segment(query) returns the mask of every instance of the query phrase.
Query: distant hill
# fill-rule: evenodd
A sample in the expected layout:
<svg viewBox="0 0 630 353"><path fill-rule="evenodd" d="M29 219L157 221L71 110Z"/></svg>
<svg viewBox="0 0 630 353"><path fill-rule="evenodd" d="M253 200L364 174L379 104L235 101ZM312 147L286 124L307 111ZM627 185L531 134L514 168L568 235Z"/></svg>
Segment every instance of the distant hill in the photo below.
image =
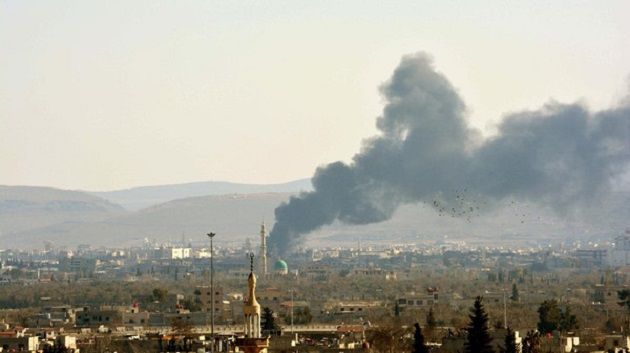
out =
<svg viewBox="0 0 630 353"><path fill-rule="evenodd" d="M270 230L274 222L274 208L296 193L267 193L216 195L179 199L131 212L126 212L116 205L84 193L42 188L11 189L1 188L0 226L3 230L0 236L0 248L15 247L29 248L40 247L45 240L72 247L82 243L88 243L97 246L138 246L146 238L161 242L186 240L198 245L207 242L205 234L210 231L217 233L217 246L240 244L250 237L256 245L260 223L264 218ZM549 240L572 242L578 239L609 239L624 232L630 225L630 192L618 191L586 210L559 215L546 208L535 205L508 201L489 209L484 209L469 219L440 214L429 204L407 205L398 210L390 221L362 226L337 224L324 228L305 238L304 245L355 246L360 239L362 245L381 244L435 242L455 240L471 244L524 245L548 244Z"/></svg>
<svg viewBox="0 0 630 353"><path fill-rule="evenodd" d="M15 233L62 223L81 223L97 221L125 214L125 210L120 206L93 195L77 191L71 191L45 187L15 186L0 186L0 239Z"/></svg>
<svg viewBox="0 0 630 353"><path fill-rule="evenodd" d="M215 195L238 194L273 193L294 193L302 191L311 191L312 187L310 179L301 179L285 183L275 184L249 184L214 181L198 182L179 184L151 186L145 186L121 190L102 192L89 192L92 194L103 198L120 205L129 210L136 210L178 199L203 196Z"/></svg>
<svg viewBox="0 0 630 353"><path fill-rule="evenodd" d="M480 212L470 218L460 217L452 217L447 214L440 215L432 206L423 204L411 204L400 207L391 219L380 223L365 225L351 225L335 224L321 229L308 237L309 245L318 245L355 246L360 239L363 245L376 244L408 243L452 241L464 241L469 244L500 246L516 245L521 246L528 245L534 247L540 245L547 246L550 242L557 243L564 242L568 244L580 240L586 247L588 240L598 239L612 240L615 236L623 234L626 229L630 229L630 191L616 191L599 201L595 201L586 208L570 210L560 213L549 208L534 204L507 200L491 208L481 208Z"/></svg>
<svg viewBox="0 0 630 353"><path fill-rule="evenodd" d="M211 231L217 233L216 244L230 244L241 243L248 237L257 238L260 224L264 219L271 227L274 217L273 211L280 203L287 200L291 194L287 193L265 193L261 194L206 196L176 200L119 216L90 223L63 223L17 233L9 239L3 239L4 246L27 246L32 243L39 247L43 239L52 241L59 245L75 246L81 243L87 243L96 246L117 246L140 245L144 238L160 241L180 241L183 237L194 244L207 242L206 234Z"/></svg>

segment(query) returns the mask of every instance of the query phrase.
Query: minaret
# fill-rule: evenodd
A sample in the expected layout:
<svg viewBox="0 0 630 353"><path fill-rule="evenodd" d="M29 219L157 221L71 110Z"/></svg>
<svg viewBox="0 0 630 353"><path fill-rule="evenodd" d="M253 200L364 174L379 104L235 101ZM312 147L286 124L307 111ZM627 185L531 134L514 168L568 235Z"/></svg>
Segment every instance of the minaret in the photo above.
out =
<svg viewBox="0 0 630 353"><path fill-rule="evenodd" d="M266 227L264 221L263 221L261 225L260 236L261 240L260 255L259 253L260 259L260 270L263 276L263 277L267 276L267 247L266 240L267 236Z"/></svg>
<svg viewBox="0 0 630 353"><path fill-rule="evenodd" d="M261 309L259 304L256 299L255 289L256 285L256 277L253 271L254 267L254 255L250 253L250 273L248 277L248 296L245 302L244 301L243 312L245 317L244 338L240 338L236 340L236 345L246 353L256 353L265 352L269 346L269 337L262 337L261 328Z"/></svg>
<svg viewBox="0 0 630 353"><path fill-rule="evenodd" d="M253 271L254 266L253 261L254 255L250 253L250 273L248 277L248 296L243 308L245 319L245 336L248 338L256 338L261 337L261 327L260 323L261 311L260 306L256 299L255 291L256 283L256 277Z"/></svg>

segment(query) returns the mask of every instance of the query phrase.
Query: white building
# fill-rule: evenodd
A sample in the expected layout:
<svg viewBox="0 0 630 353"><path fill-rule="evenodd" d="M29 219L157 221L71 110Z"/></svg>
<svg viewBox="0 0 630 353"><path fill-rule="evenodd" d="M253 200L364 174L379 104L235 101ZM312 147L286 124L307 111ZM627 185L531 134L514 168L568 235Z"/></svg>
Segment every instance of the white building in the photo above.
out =
<svg viewBox="0 0 630 353"><path fill-rule="evenodd" d="M191 258L192 254L192 248L170 247L165 247L161 248L155 250L155 258L160 259L186 259Z"/></svg>

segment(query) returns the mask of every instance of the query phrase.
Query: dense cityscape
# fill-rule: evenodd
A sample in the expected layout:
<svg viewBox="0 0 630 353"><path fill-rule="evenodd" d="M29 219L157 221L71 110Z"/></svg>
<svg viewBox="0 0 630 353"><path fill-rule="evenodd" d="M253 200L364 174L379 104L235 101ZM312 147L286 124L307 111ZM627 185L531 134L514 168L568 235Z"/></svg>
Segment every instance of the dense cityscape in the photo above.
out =
<svg viewBox="0 0 630 353"><path fill-rule="evenodd" d="M414 324L419 322L428 349L433 352L456 353L463 349L470 319L467 314L479 296L487 317L493 348L504 347L506 327L510 328L521 351L585 352L627 348L629 273L626 266L630 265L630 234L620 235L600 244L561 246L542 248L512 248L472 247L463 242L444 242L438 245L409 244L387 247L357 246L353 248L304 249L284 259L267 257L266 245L267 233L263 223L257 242L250 238L240 247L207 246L195 247L183 241L167 244L156 244L147 240L142 246L127 248L93 248L86 244L73 248L58 248L48 242L46 249L23 251L6 249L1 252L0 301L3 326L0 343L4 350L52 351L59 349L85 352L198 350L233 351L245 331L248 277L254 272L257 279L255 297L261 308L261 337L270 337L268 349L272 352L312 351L399 351L408 349L414 342Z"/></svg>

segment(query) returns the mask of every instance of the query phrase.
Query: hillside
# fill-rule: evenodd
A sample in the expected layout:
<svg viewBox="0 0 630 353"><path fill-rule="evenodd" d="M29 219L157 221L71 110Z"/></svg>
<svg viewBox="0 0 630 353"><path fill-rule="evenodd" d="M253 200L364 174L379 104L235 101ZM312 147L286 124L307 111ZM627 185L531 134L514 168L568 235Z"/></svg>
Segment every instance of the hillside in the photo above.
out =
<svg viewBox="0 0 630 353"><path fill-rule="evenodd" d="M91 194L98 196L120 205L129 210L137 210L174 200L195 197L214 195L239 194L278 193L290 193L294 192L307 191L312 189L310 179L301 179L285 183L275 184L249 184L213 181L199 182L167 185L149 186L145 186L121 190L102 192L91 192Z"/></svg>
<svg viewBox="0 0 630 353"><path fill-rule="evenodd" d="M205 242L205 234L211 231L217 233L217 242L225 244L241 243L249 236L254 237L258 233L260 221L265 220L269 223L273 223L273 212L276 206L290 197L289 193L265 193L263 194L207 196L172 201L120 216L87 224L60 224L22 232L11 238L3 240L6 244L14 246L27 246L32 243L36 246L44 239L53 241L57 244L74 246L81 243L88 243L94 245L117 246L140 245L145 237L160 241L181 240L182 236L194 243Z"/></svg>
<svg viewBox="0 0 630 353"><path fill-rule="evenodd" d="M304 239L304 245L355 246L360 239L363 244L419 243L427 241L462 240L470 244L519 245L528 244L535 246L540 243L544 244L593 238L610 239L630 226L630 192L616 192L609 198L594 205L588 210L570 212L560 215L546 208L530 204L507 202L497 205L491 209L484 209L471 218L452 217L446 214L440 215L432 206L423 204L407 205L398 210L392 219L382 223L358 226L338 224L325 227ZM274 222L274 208L290 197L291 193L259 193L243 195L217 195L174 200L138 211L125 213L109 203L104 204L114 208L115 216L103 218L103 213L94 214L96 219L89 221L78 221L68 218L61 222L46 224L38 228L30 227L19 232L5 233L2 239L2 247L40 247L44 240L54 241L58 245L75 246L82 243L87 243L97 246L121 246L140 245L145 238L163 242L172 240L179 241L183 237L194 244L203 244L206 240L205 234L210 231L217 233L217 245L241 245L248 237L256 243L259 224L264 219L270 228ZM39 216L31 217L32 224L40 223ZM30 218L17 212L24 221Z"/></svg>
<svg viewBox="0 0 630 353"><path fill-rule="evenodd" d="M379 244L457 241L486 246L506 246L513 245L546 246L563 242L570 243L581 240L585 245L590 239L609 240L630 228L630 191L618 191L611 194L606 198L581 209L567 210L562 213L535 204L516 202L507 200L491 208L483 209L477 214L469 218L455 217L445 214L440 215L432 206L422 204L406 205L397 210L392 219L381 223L366 225L351 225L335 224L324 228L307 237L309 245L332 245L355 246L360 239L363 244Z"/></svg>
<svg viewBox="0 0 630 353"><path fill-rule="evenodd" d="M13 186L0 186L0 239L5 238L13 234L61 223L81 223L98 221L123 214L127 212L121 207L103 199L83 192L63 190L45 187Z"/></svg>

